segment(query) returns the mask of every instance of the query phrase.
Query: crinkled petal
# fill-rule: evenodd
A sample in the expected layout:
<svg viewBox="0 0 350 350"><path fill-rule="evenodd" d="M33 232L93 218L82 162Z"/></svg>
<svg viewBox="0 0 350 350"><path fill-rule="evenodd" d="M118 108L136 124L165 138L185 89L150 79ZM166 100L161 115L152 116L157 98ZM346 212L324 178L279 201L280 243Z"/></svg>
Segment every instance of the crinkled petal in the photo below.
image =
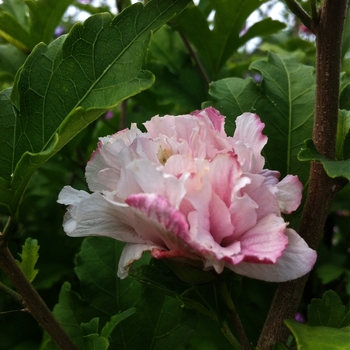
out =
<svg viewBox="0 0 350 350"><path fill-rule="evenodd" d="M280 210L284 213L289 214L297 209L300 204L302 197L302 193L303 187L297 176L288 175L276 185L277 190L275 194L278 201L279 206Z"/></svg>
<svg viewBox="0 0 350 350"><path fill-rule="evenodd" d="M304 240L292 229L287 229L285 233L287 235L289 242L281 257L277 261L275 264L260 264L243 262L235 266L231 265L227 265L227 267L237 273L252 278L272 282L284 282L296 279L308 273L313 267L317 258L316 252L310 248L308 246Z"/></svg>
<svg viewBox="0 0 350 350"><path fill-rule="evenodd" d="M123 279L127 277L129 272L130 266L131 266L133 262L138 260L142 257L143 253L147 251L151 251L155 248L160 248L156 245L152 244L146 245L148 244L126 244L123 250L119 260L118 266L118 270L117 274L119 278Z"/></svg>
<svg viewBox="0 0 350 350"><path fill-rule="evenodd" d="M82 199L73 201L67 197L73 195L73 189L66 189L61 196L61 204L64 200L66 204L70 200L69 206L65 215L63 225L65 231L67 235L75 237L92 236L107 236L123 242L147 244L152 243L164 247L163 242L159 236L158 232L154 232L150 230L139 230L139 224L135 210L124 203L120 203L107 198L99 193L94 193L90 195L86 193L80 193ZM75 191L79 193L84 191Z"/></svg>
<svg viewBox="0 0 350 350"><path fill-rule="evenodd" d="M144 232L152 233L162 239L165 243L165 247L170 250L175 249L180 249L184 245L182 238L188 234L188 224L183 214L169 203L167 199L159 195L141 193L139 194L132 195L126 199L126 203L131 207L137 210L136 213L137 217L134 225L136 230L140 236Z"/></svg>
<svg viewBox="0 0 350 350"><path fill-rule="evenodd" d="M154 164L145 159L140 159L132 162L126 167L122 169L121 179L117 188L118 195L123 198L126 198L135 193L153 193L161 196L167 199L174 207L178 208L186 192L185 185L187 180L190 175L189 173L185 173L178 177L165 173Z"/></svg>
<svg viewBox="0 0 350 350"><path fill-rule="evenodd" d="M263 168L265 161L264 157L261 155L261 151L267 142L267 136L263 135L262 131L265 125L256 114L248 113L244 113L236 119L236 129L233 138L231 138L232 145L238 158L244 172L259 173Z"/></svg>
<svg viewBox="0 0 350 350"><path fill-rule="evenodd" d="M104 169L109 168L116 169L117 180L119 176L119 154L122 149L131 145L137 135L143 135L140 130L136 126L136 124L132 124L130 129L124 129L111 136L104 137L99 139L98 146L96 150L92 154L86 168L86 177L89 188L92 191L102 191L110 189L109 183L105 184L99 177L99 172Z"/></svg>
<svg viewBox="0 0 350 350"><path fill-rule="evenodd" d="M226 134L224 130L225 117L221 115L219 111L212 107L209 107L202 110L198 110L191 113L191 115L193 115L199 118L206 119L210 120L211 124L211 126L213 129L218 131L224 135L222 136L226 136Z"/></svg>
<svg viewBox="0 0 350 350"><path fill-rule="evenodd" d="M270 214L258 221L256 225L242 235L240 239L241 245L241 253L244 257L244 261L255 262L275 263L282 254L285 248L288 243L288 239L285 233L286 224L282 218L274 214Z"/></svg>

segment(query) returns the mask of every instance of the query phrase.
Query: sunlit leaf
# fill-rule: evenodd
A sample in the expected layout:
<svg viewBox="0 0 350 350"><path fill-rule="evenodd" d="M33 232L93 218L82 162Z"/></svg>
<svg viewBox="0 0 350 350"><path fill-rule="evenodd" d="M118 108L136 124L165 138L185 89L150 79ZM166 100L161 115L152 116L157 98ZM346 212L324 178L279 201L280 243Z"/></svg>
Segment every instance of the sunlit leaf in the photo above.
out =
<svg viewBox="0 0 350 350"><path fill-rule="evenodd" d="M17 262L21 269L24 274L29 281L32 282L36 276L38 272L38 270L34 268L39 256L38 252L40 247L39 248L38 241L35 239L27 238L24 245L22 247L22 253L18 253L21 258L21 262L17 261Z"/></svg>
<svg viewBox="0 0 350 350"><path fill-rule="evenodd" d="M350 332L350 327L346 327L339 329L328 327L313 327L303 324L297 322L293 320L285 320L286 325L292 332L296 340L299 349L306 350L348 350L349 346Z"/></svg>

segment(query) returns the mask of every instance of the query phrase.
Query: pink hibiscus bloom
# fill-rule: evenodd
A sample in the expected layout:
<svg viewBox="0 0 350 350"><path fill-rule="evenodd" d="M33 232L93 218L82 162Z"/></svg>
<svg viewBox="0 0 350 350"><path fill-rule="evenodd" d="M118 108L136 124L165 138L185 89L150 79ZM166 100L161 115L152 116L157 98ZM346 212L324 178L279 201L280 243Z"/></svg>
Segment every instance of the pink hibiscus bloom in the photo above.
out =
<svg viewBox="0 0 350 350"><path fill-rule="evenodd" d="M215 108L207 108L189 115L156 117L145 123L147 133L143 133L133 124L130 128L101 139L86 168L87 183L92 194L74 189L68 186L61 191L58 202L69 206L63 224L65 232L71 236L107 236L127 243L120 258L118 274L122 279L127 276L130 265L149 250L154 258L172 258L202 266L206 270L213 269L220 274L225 267L239 274L262 280L280 282L298 278L311 270L316 260L316 254L294 230L288 227L280 213L291 213L300 205L302 185L296 176L287 175L281 182L277 171L263 170L264 162L261 151L268 139L262 133L264 125L256 114L245 113L236 119L237 128L232 138L224 132L224 118Z"/></svg>

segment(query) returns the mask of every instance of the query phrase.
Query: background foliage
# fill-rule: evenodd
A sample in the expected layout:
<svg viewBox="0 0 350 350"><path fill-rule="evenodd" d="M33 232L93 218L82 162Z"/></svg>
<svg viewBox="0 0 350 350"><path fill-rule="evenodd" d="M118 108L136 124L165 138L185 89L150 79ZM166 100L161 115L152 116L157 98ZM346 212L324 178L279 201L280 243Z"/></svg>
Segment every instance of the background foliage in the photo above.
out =
<svg viewBox="0 0 350 350"><path fill-rule="evenodd" d="M314 71L315 51L313 36L285 10L280 21L270 19L268 8L261 7L265 2L270 6L279 1L202 0L196 5L186 0L163 1L151 0L145 8L139 3L127 8L116 17L105 3L98 5L90 1L4 0L0 6L0 193L1 223L3 228L9 214L18 215L18 224L9 241L10 248L21 267L57 318L81 349L230 349L231 345L220 330L227 328L235 334L215 285L206 285L201 279L190 285L161 261L153 261L147 256L137 263L127 279L119 281L115 272L123 244L106 238L71 239L65 236L61 224L65 209L55 202L64 184L87 190L83 171L98 138L130 126L131 122L143 123L155 114L180 114L211 105L227 116L227 133L232 136L235 118L243 112L256 112L266 125L264 132L270 139L264 153L267 168L281 171L282 175L297 174L307 189L310 158L323 160L330 174L350 179L350 18L348 14L342 49L342 68L337 158L344 163L325 161L311 146L297 157L300 150L312 135L315 81ZM290 345L311 349L331 349L332 344L347 344L350 330L350 259L350 188L348 184L335 198L318 252L318 260L305 290L299 313L308 325L291 320L285 321L292 334ZM231 275L223 276L235 302L250 341L256 343L277 285ZM56 349L55 345L30 316L3 292L0 296L0 349ZM94 15L81 24L65 12L70 5ZM255 11L260 12L260 19L250 27L246 27L247 19ZM287 219L296 229L301 210ZM257 37L261 39L253 49L246 42ZM1 283L11 286L4 274L0 272ZM67 33L55 38L60 29ZM284 16L292 21L281 22Z"/></svg>

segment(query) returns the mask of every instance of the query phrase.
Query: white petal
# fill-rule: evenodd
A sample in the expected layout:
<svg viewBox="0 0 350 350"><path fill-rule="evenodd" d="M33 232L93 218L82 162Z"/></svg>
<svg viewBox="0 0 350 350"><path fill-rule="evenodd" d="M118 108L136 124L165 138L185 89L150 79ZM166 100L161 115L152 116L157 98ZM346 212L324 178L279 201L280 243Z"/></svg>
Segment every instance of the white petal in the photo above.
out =
<svg viewBox="0 0 350 350"><path fill-rule="evenodd" d="M288 214L296 210L300 204L302 197L302 191L303 187L297 176L288 175L276 185L277 189L276 196L281 212Z"/></svg>
<svg viewBox="0 0 350 350"><path fill-rule="evenodd" d="M126 244L120 257L118 265L118 271L117 273L119 278L123 279L127 277L131 264L135 261L140 259L145 251L150 251L154 248L160 248L160 247L156 245L138 244Z"/></svg>
<svg viewBox="0 0 350 350"><path fill-rule="evenodd" d="M90 194L85 191L81 190L77 190L73 188L70 186L65 186L61 191L58 198L57 202L61 204L70 205L75 205L79 203L82 199L90 197Z"/></svg>
<svg viewBox="0 0 350 350"><path fill-rule="evenodd" d="M282 255L275 264L271 264L241 263L235 266L231 265L227 267L239 274L252 278L272 282L284 282L296 279L308 273L312 268L317 258L316 252L310 248L308 246L304 240L292 229L287 229L285 233L290 241Z"/></svg>

